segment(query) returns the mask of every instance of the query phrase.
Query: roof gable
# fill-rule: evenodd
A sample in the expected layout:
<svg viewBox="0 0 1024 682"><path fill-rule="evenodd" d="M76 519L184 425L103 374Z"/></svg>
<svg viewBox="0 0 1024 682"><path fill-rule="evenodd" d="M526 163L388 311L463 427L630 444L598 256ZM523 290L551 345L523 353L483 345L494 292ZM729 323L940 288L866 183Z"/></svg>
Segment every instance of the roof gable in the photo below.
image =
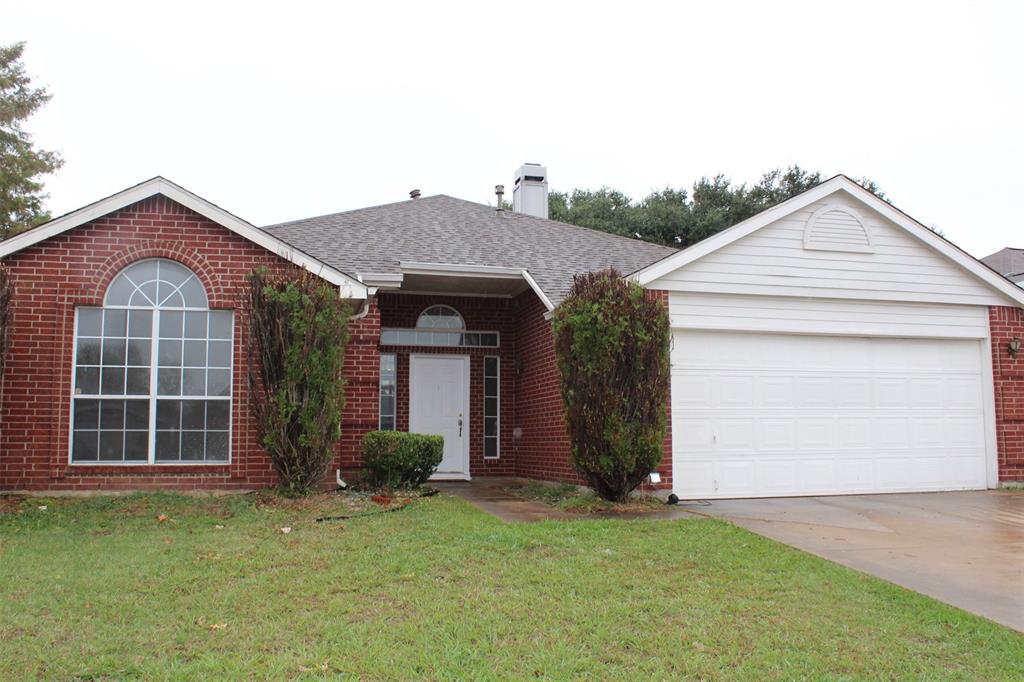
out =
<svg viewBox="0 0 1024 682"><path fill-rule="evenodd" d="M698 270L719 253L724 254L741 240L748 245L766 241L782 226L796 222L809 228L802 236L804 249L821 248L826 257L829 250L857 252L868 258L875 250L871 235L888 240L892 252L910 253L924 245L932 268L946 267L951 274L967 275L974 284L965 287L965 291L954 291L953 286L938 279L934 285L937 289L949 288L952 301L1024 305L1024 291L1002 277L957 247L845 176L837 176L795 197L633 274L633 279L646 286L672 276L677 270L682 277L687 269ZM821 231L813 232L814 219L819 216L834 216L843 214L850 220L834 220ZM863 287L863 292L873 295L871 281L860 284L850 283L852 288ZM831 243L810 243L806 240L830 234ZM736 279L757 282L757 275L751 274ZM874 223L865 233L857 231L865 227L864 223ZM884 261L888 258L883 253L875 261ZM907 290L915 278L907 277ZM980 297L971 287L984 292Z"/></svg>
<svg viewBox="0 0 1024 682"><path fill-rule="evenodd" d="M0 243L0 259L67 231L156 195L161 195L188 208L259 246L315 274L340 288L342 297L359 299L366 298L368 290L362 283L322 261L270 234L162 177L156 177L59 217Z"/></svg>

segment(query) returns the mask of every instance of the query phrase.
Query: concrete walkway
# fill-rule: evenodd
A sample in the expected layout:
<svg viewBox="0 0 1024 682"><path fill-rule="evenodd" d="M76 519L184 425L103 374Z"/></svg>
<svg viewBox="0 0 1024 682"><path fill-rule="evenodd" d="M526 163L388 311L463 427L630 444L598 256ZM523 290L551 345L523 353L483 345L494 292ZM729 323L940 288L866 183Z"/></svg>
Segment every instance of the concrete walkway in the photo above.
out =
<svg viewBox="0 0 1024 682"><path fill-rule="evenodd" d="M906 494L738 500L717 500L699 510L808 552L923 593L1024 632L1024 491L980 491L974 492Z"/></svg>

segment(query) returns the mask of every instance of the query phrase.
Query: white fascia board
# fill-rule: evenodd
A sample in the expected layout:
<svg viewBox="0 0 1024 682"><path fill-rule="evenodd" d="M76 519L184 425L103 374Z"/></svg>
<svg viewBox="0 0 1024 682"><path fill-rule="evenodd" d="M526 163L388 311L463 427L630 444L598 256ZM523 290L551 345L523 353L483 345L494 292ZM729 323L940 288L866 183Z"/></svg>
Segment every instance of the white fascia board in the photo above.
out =
<svg viewBox="0 0 1024 682"><path fill-rule="evenodd" d="M86 223L158 194L162 195L182 205L271 252L339 287L342 298L366 299L368 289L358 281L181 187L161 177L157 177L67 214L0 243L0 258L4 257Z"/></svg>
<svg viewBox="0 0 1024 682"><path fill-rule="evenodd" d="M554 306L550 299L540 287L532 276L527 270L523 269L520 274L526 281L547 309L545 315L546 319L551 319L547 316L554 310Z"/></svg>
<svg viewBox="0 0 1024 682"><path fill-rule="evenodd" d="M400 268L404 275L438 275L460 277L479 277L497 279L518 279L522 277L523 270L519 268L513 268L492 266L419 262L411 261L400 261Z"/></svg>
<svg viewBox="0 0 1024 682"><path fill-rule="evenodd" d="M694 261L744 237L784 217L839 191L844 193L892 222L920 241L947 257L1019 306L1024 307L1024 290L992 270L947 240L845 176L837 176L807 191L697 243L679 252L629 275L631 279L644 286Z"/></svg>
<svg viewBox="0 0 1024 682"><path fill-rule="evenodd" d="M357 274L358 280L367 286L381 288L400 288L405 276L401 273L385 273L359 272Z"/></svg>

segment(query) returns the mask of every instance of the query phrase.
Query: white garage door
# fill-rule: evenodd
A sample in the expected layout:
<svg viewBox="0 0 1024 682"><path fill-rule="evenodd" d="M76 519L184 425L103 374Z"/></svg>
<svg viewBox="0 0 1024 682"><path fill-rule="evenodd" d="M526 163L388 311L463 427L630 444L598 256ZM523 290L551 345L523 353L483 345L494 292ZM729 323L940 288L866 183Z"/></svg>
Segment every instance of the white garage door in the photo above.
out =
<svg viewBox="0 0 1024 682"><path fill-rule="evenodd" d="M980 341L810 336L676 330L673 338L672 375L673 476L675 493L685 498L738 497L970 489L986 487L985 423L983 413L982 355Z"/></svg>

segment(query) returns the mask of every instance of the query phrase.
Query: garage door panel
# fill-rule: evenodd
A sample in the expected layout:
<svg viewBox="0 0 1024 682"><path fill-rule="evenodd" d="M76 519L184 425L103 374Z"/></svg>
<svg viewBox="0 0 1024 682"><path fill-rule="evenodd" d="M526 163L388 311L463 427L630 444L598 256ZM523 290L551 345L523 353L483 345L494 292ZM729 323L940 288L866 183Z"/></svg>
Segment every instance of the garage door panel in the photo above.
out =
<svg viewBox="0 0 1024 682"><path fill-rule="evenodd" d="M672 394L674 479L678 495L692 497L720 497L984 488L987 477L980 341L806 336L675 330L672 363Z"/></svg>
<svg viewBox="0 0 1024 682"><path fill-rule="evenodd" d="M761 376L758 385L758 406L762 408L792 408L796 403L796 378L791 376Z"/></svg>
<svg viewBox="0 0 1024 682"><path fill-rule="evenodd" d="M766 491L777 493L783 493L799 488L798 471L797 461L790 459L764 459L757 462L756 467L760 487Z"/></svg>
<svg viewBox="0 0 1024 682"><path fill-rule="evenodd" d="M830 417L824 418L798 418L797 423L797 445L799 450L817 452L834 450L833 434L835 433L836 423L834 419Z"/></svg>

